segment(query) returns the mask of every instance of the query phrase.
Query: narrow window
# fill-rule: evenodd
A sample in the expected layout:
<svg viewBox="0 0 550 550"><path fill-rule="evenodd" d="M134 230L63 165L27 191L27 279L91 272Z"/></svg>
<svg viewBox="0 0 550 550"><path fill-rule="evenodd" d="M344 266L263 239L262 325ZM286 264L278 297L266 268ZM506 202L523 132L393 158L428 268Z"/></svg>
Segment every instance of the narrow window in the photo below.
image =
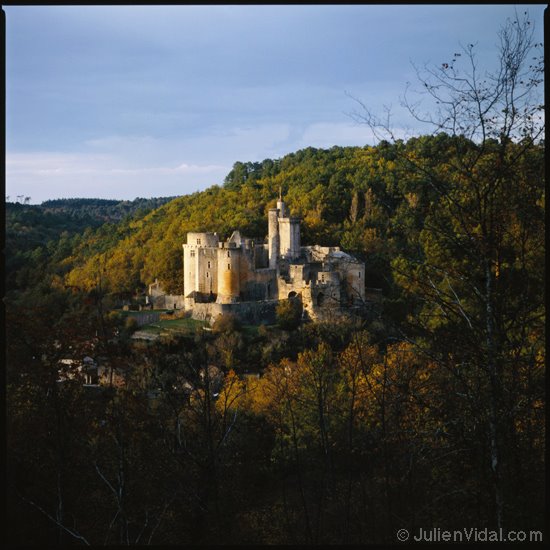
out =
<svg viewBox="0 0 550 550"><path fill-rule="evenodd" d="M206 276L208 278L209 278L209 274L207 271Z"/></svg>
<svg viewBox="0 0 550 550"><path fill-rule="evenodd" d="M232 265L228 264L228 270L231 270L231 266Z"/></svg>
<svg viewBox="0 0 550 550"><path fill-rule="evenodd" d="M358 277L360 280L361 276L361 272L358 272Z"/></svg>
<svg viewBox="0 0 550 550"><path fill-rule="evenodd" d="M227 257L230 257L230 251L227 252Z"/></svg>
<svg viewBox="0 0 550 550"><path fill-rule="evenodd" d="M190 255L191 257L195 257L195 251L193 250L191 250Z"/></svg>
<svg viewBox="0 0 550 550"><path fill-rule="evenodd" d="M197 238L197 245L201 245L201 239L199 238Z"/></svg>
<svg viewBox="0 0 550 550"><path fill-rule="evenodd" d="M211 268L211 264L209 261L207 265L208 265L208 268Z"/></svg>

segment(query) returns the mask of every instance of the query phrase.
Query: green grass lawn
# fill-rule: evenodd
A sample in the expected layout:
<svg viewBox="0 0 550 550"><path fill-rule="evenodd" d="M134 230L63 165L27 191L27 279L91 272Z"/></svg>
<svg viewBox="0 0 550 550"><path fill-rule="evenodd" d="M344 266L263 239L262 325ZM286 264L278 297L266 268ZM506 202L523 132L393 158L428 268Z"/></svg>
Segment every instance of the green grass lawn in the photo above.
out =
<svg viewBox="0 0 550 550"><path fill-rule="evenodd" d="M159 334L168 332L177 333L187 333L194 332L199 327L210 327L209 323L187 317L178 319L160 320L151 324L142 326L137 330L144 332L155 334ZM258 334L259 325L248 325L242 325L241 329L244 335L250 338L256 338ZM116 310L126 318L138 316L144 312ZM164 313L171 310L153 310L150 312L160 313Z"/></svg>
<svg viewBox="0 0 550 550"><path fill-rule="evenodd" d="M165 313L168 311L173 311L171 310L146 310L142 311L128 310L127 311L120 309L116 309L112 311L114 311L119 314L125 317L136 317L144 313Z"/></svg>
<svg viewBox="0 0 550 550"><path fill-rule="evenodd" d="M143 332L154 334L167 333L165 332L180 333L187 333L194 332L197 327L209 326L208 323L187 317L185 318L180 318L164 320L160 320L150 324L141 326L136 330ZM157 313L162 314L173 310L151 310L141 312L130 310L128 311L120 310L115 310L125 318L137 317L145 313Z"/></svg>
<svg viewBox="0 0 550 550"><path fill-rule="evenodd" d="M195 331L197 327L209 326L205 322L188 318L179 318L181 319L165 320L161 320L155 323L141 327L138 330L153 333L170 332L187 333Z"/></svg>

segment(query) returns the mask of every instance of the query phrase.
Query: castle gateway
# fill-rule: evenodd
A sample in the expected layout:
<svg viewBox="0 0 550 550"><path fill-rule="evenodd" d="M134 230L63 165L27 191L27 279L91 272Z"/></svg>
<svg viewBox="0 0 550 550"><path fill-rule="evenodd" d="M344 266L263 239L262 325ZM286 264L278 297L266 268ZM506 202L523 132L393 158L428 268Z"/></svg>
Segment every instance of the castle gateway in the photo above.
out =
<svg viewBox="0 0 550 550"><path fill-rule="evenodd" d="M300 246L300 219L290 215L286 205L280 195L276 208L269 209L267 243L254 241L235 231L226 242L220 242L217 233L199 232L187 233L187 244L183 244L184 302L186 310L192 310L194 318L213 320L220 314L230 312L250 322L271 322L274 317L275 306L279 300L293 298L301 301L305 318L318 319L360 307L365 301L365 265L338 247Z"/></svg>

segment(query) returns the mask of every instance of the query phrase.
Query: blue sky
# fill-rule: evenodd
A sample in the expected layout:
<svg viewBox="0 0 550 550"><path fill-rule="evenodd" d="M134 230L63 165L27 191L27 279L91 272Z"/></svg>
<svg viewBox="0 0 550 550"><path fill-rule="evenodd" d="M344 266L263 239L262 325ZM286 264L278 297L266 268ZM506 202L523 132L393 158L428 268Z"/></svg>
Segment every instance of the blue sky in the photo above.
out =
<svg viewBox="0 0 550 550"><path fill-rule="evenodd" d="M498 28L514 13L515 5L400 5L160 6L5 6L6 22L6 193L13 201L18 196L31 197L31 204L54 198L85 197L126 199L182 195L221 183L235 161L258 161L281 156L308 146L323 148L374 143L367 127L356 123L348 114L357 107L348 93L368 104L376 113L391 104L395 128L422 133L428 128L413 127L398 104L408 82L416 82L412 63L440 65L464 44L476 43L480 64L490 68L495 57ZM528 11L542 42L544 5L517 5L518 12Z"/></svg>

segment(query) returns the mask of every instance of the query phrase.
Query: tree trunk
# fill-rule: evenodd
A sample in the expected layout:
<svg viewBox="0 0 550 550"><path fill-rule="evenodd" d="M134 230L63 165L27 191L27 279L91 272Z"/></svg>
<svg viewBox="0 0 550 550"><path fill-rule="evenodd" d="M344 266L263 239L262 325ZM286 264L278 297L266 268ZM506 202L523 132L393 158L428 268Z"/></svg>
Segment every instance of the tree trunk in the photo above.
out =
<svg viewBox="0 0 550 550"><path fill-rule="evenodd" d="M500 456L498 418L500 390L500 380L497 372L496 341L493 313L493 277L490 258L486 258L484 267L486 280L485 296L486 304L486 364L490 382L489 407L489 439L491 466L493 481L496 525L499 529L503 527L503 503Z"/></svg>

